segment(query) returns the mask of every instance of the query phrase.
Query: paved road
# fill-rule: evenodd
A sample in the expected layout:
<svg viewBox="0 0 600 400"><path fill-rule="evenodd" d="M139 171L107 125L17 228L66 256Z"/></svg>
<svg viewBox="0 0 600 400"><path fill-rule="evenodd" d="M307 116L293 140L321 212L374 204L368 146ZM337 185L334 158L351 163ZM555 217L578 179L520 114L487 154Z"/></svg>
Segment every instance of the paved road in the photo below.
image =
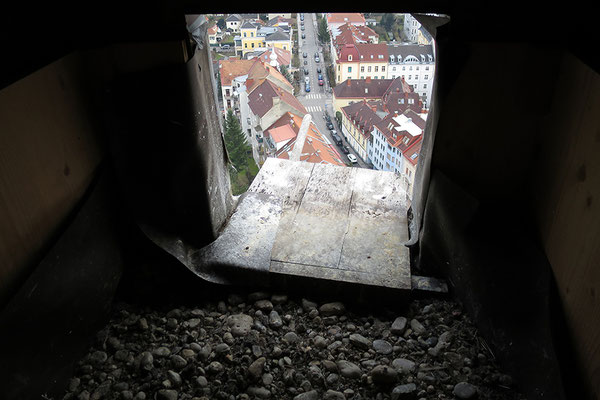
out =
<svg viewBox="0 0 600 400"><path fill-rule="evenodd" d="M311 114L312 118L320 132L332 143L334 143L330 131L327 127L323 112L327 111L333 121L334 115L332 105L332 98L331 89L325 80L324 86L318 86L318 75L317 68L321 68L321 74L325 79L325 65L323 61L321 46L318 41L317 31L317 22L316 15L312 13L304 13L304 31L301 30L299 25L299 37L300 47L299 51L301 66L301 78L302 82L300 92L297 97L300 101ZM358 163L353 165L365 168L369 168L356 154L344 139L339 131L338 135L349 149L351 153L356 155ZM305 92L304 78L308 76L310 81L310 92ZM341 152L341 147L334 145L334 146L344 161L347 161L347 156ZM308 68L309 75L303 75L302 68ZM319 55L319 62L315 62L315 52ZM300 18L300 14L298 14L298 24L301 24ZM307 53L307 57L303 59L303 53ZM301 39L304 32L305 38ZM307 65L303 65L306 60Z"/></svg>

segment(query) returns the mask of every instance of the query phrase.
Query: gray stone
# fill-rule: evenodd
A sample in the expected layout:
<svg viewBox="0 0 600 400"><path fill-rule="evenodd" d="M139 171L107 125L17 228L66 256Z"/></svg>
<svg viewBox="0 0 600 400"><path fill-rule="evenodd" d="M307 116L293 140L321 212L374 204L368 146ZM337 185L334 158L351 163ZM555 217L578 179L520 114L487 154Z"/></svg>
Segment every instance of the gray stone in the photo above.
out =
<svg viewBox="0 0 600 400"><path fill-rule="evenodd" d="M171 352L169 348L162 346L157 348L152 351L153 356L158 358L163 357L167 357L171 355Z"/></svg>
<svg viewBox="0 0 600 400"><path fill-rule="evenodd" d="M454 386L453 393L457 398L462 399L471 399L477 397L477 388L473 385L466 382L460 382Z"/></svg>
<svg viewBox="0 0 600 400"><path fill-rule="evenodd" d="M446 331L439 336L437 344L433 347L428 349L428 354L433 355L431 356L436 356L444 349L449 346L450 342L452 339L452 334L450 331Z"/></svg>
<svg viewBox="0 0 600 400"><path fill-rule="evenodd" d="M303 307L304 311L309 311L317 308L317 303L311 301L304 298L302 298L301 301L302 309Z"/></svg>
<svg viewBox="0 0 600 400"><path fill-rule="evenodd" d="M210 363L207 368L207 372L212 374L216 374L220 373L224 371L224 368L222 364L216 361L214 361Z"/></svg>
<svg viewBox="0 0 600 400"><path fill-rule="evenodd" d="M321 349L323 349L327 347L327 343L326 339L319 335L318 335L313 338L313 342L315 347Z"/></svg>
<svg viewBox="0 0 600 400"><path fill-rule="evenodd" d="M265 312L273 310L273 305L271 301L269 300L263 299L265 300L259 300L254 303L254 306L258 309Z"/></svg>
<svg viewBox="0 0 600 400"><path fill-rule="evenodd" d="M271 302L274 304L283 304L288 301L288 296L282 294L280 295L275 294L271 296Z"/></svg>
<svg viewBox="0 0 600 400"><path fill-rule="evenodd" d="M343 315L345 311L345 307L343 303L339 302L333 302L331 303L327 303L322 305L319 309L320 314L325 317L330 316L336 316Z"/></svg>
<svg viewBox="0 0 600 400"><path fill-rule="evenodd" d="M280 328L283 324L282 320L277 311L274 310L270 312L269 317L269 325L273 328Z"/></svg>
<svg viewBox="0 0 600 400"><path fill-rule="evenodd" d="M178 393L176 390L166 389L162 389L158 391L157 396L157 400L177 400L178 398Z"/></svg>
<svg viewBox="0 0 600 400"><path fill-rule="evenodd" d="M193 318L187 321L188 327L193 329L200 325L200 323L203 321L199 318Z"/></svg>
<svg viewBox="0 0 600 400"><path fill-rule="evenodd" d="M409 383L407 384L399 385L395 387L392 391L391 398L393 400L413 400L417 398L417 386L413 383Z"/></svg>
<svg viewBox="0 0 600 400"><path fill-rule="evenodd" d="M253 319L251 316L244 314L234 314L227 317L226 324L230 328L232 335L237 336L243 336L247 334L251 329L253 325Z"/></svg>
<svg viewBox="0 0 600 400"><path fill-rule="evenodd" d="M153 357L151 353L149 352L144 352L141 354L140 361L140 368L141 368L148 371L152 369L153 369Z"/></svg>
<svg viewBox="0 0 600 400"><path fill-rule="evenodd" d="M298 335L294 332L290 332L292 331L288 332L284 335L283 339L289 343L296 343L299 339Z"/></svg>
<svg viewBox="0 0 600 400"><path fill-rule="evenodd" d="M248 372L249 376L252 380L258 380L261 376L263 372L263 368L265 364L266 360L266 358L265 357L261 357L252 362L248 368Z"/></svg>
<svg viewBox="0 0 600 400"><path fill-rule="evenodd" d="M230 346L225 343L218 343L214 348L215 353L218 354L226 354L230 353Z"/></svg>
<svg viewBox="0 0 600 400"><path fill-rule="evenodd" d="M178 355L173 355L170 359L171 364L175 370L180 370L187 366L187 361L182 357Z"/></svg>
<svg viewBox="0 0 600 400"><path fill-rule="evenodd" d="M182 379L180 375L176 372L172 370L168 370L167 373L167 377L174 387L177 387L181 385L182 383Z"/></svg>
<svg viewBox="0 0 600 400"><path fill-rule="evenodd" d="M318 390L310 390L310 391L303 393L302 393L298 395L293 398L295 400L317 400L319 399L319 395L317 391Z"/></svg>
<svg viewBox="0 0 600 400"><path fill-rule="evenodd" d="M392 334L396 335L400 335L404 334L406 327L407 323L407 319L401 316L396 318L392 324L391 328L390 330Z"/></svg>
<svg viewBox="0 0 600 400"><path fill-rule="evenodd" d="M387 355L392 353L393 349L392 345L388 342L384 340L374 340L372 344L374 350L378 353L382 354Z"/></svg>
<svg viewBox="0 0 600 400"><path fill-rule="evenodd" d="M336 362L340 375L346 378L353 379L358 379L362 376L362 371L359 366L351 362L344 360L339 360Z"/></svg>
<svg viewBox="0 0 600 400"><path fill-rule="evenodd" d="M200 376L196 378L196 384L201 387L205 387L208 385L208 381L205 376Z"/></svg>
<svg viewBox="0 0 600 400"><path fill-rule="evenodd" d="M370 348L372 344L370 340L359 334L355 333L354 333L349 336L349 340L352 344L361 349L367 350Z"/></svg>
<svg viewBox="0 0 600 400"><path fill-rule="evenodd" d="M345 400L345 396L343 393L329 389L325 392L323 396L323 400Z"/></svg>
<svg viewBox="0 0 600 400"><path fill-rule="evenodd" d="M413 372L415 369L415 362L412 361L404 358L397 358L392 361L392 365L399 373L403 374L407 374Z"/></svg>
<svg viewBox="0 0 600 400"><path fill-rule="evenodd" d="M248 297L248 302L253 303L259 300L269 299L270 295L268 292L264 291L257 291L259 292L254 292L249 294Z"/></svg>
<svg viewBox="0 0 600 400"><path fill-rule="evenodd" d="M412 319L410 322L411 329L418 335L421 335L426 332L426 330L424 326L417 320L416 319Z"/></svg>

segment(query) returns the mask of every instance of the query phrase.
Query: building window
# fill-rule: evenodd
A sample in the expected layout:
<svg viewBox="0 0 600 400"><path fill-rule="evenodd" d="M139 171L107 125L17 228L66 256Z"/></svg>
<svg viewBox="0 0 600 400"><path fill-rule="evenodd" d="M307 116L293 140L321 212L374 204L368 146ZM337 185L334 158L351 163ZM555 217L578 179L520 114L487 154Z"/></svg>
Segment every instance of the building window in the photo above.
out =
<svg viewBox="0 0 600 400"><path fill-rule="evenodd" d="M352 71L352 67L348 67L348 73L351 73Z"/></svg>

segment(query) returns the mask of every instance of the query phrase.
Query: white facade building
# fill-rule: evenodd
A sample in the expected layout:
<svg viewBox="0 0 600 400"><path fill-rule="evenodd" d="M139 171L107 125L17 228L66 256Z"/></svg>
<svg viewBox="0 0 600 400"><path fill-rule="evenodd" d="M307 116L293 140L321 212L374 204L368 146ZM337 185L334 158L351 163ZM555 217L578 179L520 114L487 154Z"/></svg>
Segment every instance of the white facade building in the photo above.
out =
<svg viewBox="0 0 600 400"><path fill-rule="evenodd" d="M413 14L405 13L404 16L404 30L403 32L408 41L414 43L418 43L419 33L419 29L421 28L421 24L417 21L418 20L411 15Z"/></svg>
<svg viewBox="0 0 600 400"><path fill-rule="evenodd" d="M403 44L396 44L390 43L388 47L389 64L387 70L387 79L393 79L399 77L403 77L406 82L413 87L414 91L419 94L425 108L429 108L430 103L435 72L435 61L433 45Z"/></svg>

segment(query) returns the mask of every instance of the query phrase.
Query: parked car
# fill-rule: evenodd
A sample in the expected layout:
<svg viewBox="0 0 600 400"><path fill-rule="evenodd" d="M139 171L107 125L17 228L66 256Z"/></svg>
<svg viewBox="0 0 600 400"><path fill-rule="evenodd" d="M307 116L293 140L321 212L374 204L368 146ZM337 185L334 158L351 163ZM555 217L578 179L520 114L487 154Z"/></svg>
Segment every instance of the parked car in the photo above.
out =
<svg viewBox="0 0 600 400"><path fill-rule="evenodd" d="M305 33L302 33L301 38L303 39L307 38L306 37Z"/></svg>
<svg viewBox="0 0 600 400"><path fill-rule="evenodd" d="M307 75L305 78L305 83L308 84L310 83L310 79Z"/></svg>
<svg viewBox="0 0 600 400"><path fill-rule="evenodd" d="M357 157L352 154L348 154L347 156L349 160L353 163L357 163Z"/></svg>
<svg viewBox="0 0 600 400"><path fill-rule="evenodd" d="M334 126L333 125L329 120L327 123L327 127L329 130L333 130Z"/></svg>
<svg viewBox="0 0 600 400"><path fill-rule="evenodd" d="M315 62L318 62L316 63L320 62L320 61L319 57L315 57Z"/></svg>
<svg viewBox="0 0 600 400"><path fill-rule="evenodd" d="M335 143L339 146L343 145L342 144L342 141L340 137L338 136L333 132L332 133L332 137Z"/></svg>
<svg viewBox="0 0 600 400"><path fill-rule="evenodd" d="M303 58L307 58L307 54L305 51L303 54Z"/></svg>
<svg viewBox="0 0 600 400"><path fill-rule="evenodd" d="M301 30L304 31L305 30L304 26L301 26Z"/></svg>
<svg viewBox="0 0 600 400"><path fill-rule="evenodd" d="M324 85L324 81L321 79L319 79L318 82L319 86L323 86Z"/></svg>
<svg viewBox="0 0 600 400"><path fill-rule="evenodd" d="M309 73L308 69L307 68L303 68L304 74L304 75L308 75Z"/></svg>
<svg viewBox="0 0 600 400"><path fill-rule="evenodd" d="M343 145L341 148L342 152L345 154L349 154L349 150L347 146Z"/></svg>
<svg viewBox="0 0 600 400"><path fill-rule="evenodd" d="M303 64L306 65L308 64L306 59Z"/></svg>
<svg viewBox="0 0 600 400"><path fill-rule="evenodd" d="M321 74L319 73L321 73L321 68L319 67L317 67L317 73Z"/></svg>
<svg viewBox="0 0 600 400"><path fill-rule="evenodd" d="M307 82L305 85L305 90L306 92L310 92L310 86Z"/></svg>

